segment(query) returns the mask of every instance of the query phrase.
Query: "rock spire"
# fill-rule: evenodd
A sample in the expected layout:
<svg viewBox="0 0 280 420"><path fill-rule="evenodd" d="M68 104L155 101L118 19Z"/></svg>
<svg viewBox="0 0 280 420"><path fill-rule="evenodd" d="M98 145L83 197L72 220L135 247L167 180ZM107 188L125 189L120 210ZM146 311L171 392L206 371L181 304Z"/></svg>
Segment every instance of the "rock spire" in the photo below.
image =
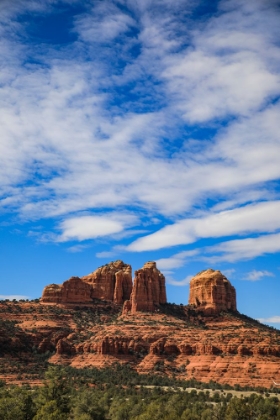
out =
<svg viewBox="0 0 280 420"><path fill-rule="evenodd" d="M130 301L125 302L124 309L124 313L131 311L132 314L139 311L148 312L153 312L160 304L164 304L167 300L166 297L165 278L163 274L157 269L155 262L148 262L140 269L135 271L135 276Z"/></svg>

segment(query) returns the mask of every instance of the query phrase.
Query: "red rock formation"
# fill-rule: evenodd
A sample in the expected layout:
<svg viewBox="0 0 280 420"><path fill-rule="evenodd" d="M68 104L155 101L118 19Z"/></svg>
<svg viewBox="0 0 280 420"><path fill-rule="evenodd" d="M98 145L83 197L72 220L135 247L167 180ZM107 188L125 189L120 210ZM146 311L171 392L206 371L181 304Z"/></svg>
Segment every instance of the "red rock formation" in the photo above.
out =
<svg viewBox="0 0 280 420"><path fill-rule="evenodd" d="M126 300L124 303L122 312L124 316L125 315L128 314L130 311L131 313L131 302L130 300Z"/></svg>
<svg viewBox="0 0 280 420"><path fill-rule="evenodd" d="M61 303L62 287L61 285L54 284L50 284L45 287L42 294L42 298L41 299L42 303Z"/></svg>
<svg viewBox="0 0 280 420"><path fill-rule="evenodd" d="M82 277L83 281L91 285L93 290L93 297L102 300L113 301L114 303L121 304L126 300L128 300L130 297L132 289L132 285L131 266L127 264L120 260L107 264L97 269L97 270L86 276Z"/></svg>
<svg viewBox="0 0 280 420"><path fill-rule="evenodd" d="M223 311L231 310L236 311L236 294L235 289L224 275L218 270L209 269L199 273L193 277L190 283L190 289L189 304L192 305L205 313L213 314Z"/></svg>
<svg viewBox="0 0 280 420"><path fill-rule="evenodd" d="M126 300L130 298L132 287L131 266L119 260L101 267L92 273L81 278L77 277L72 277L61 285L52 284L45 287L42 296L42 303L49 303L64 304L71 303L82 303L84 304L91 303L93 298L111 301L117 304L121 304Z"/></svg>
<svg viewBox="0 0 280 420"><path fill-rule="evenodd" d="M0 329L0 366L5 366L5 370L0 372L0 379L18 381L15 366L15 359L28 376L24 381L31 381L29 365L36 365L34 348L40 353L51 352L50 363L69 365L80 368L92 366L101 367L121 363L128 363L140 373L157 372L160 362L160 369L168 375L175 375L181 379L189 379L193 377L204 382L215 381L222 383L267 387L273 385L272 378L280 378L280 331L272 329L238 313L226 313L211 316L198 313L194 310L184 307L173 308L174 313L168 315L160 312L152 313L139 313L133 317L124 315L117 317L119 306L113 303L107 304L101 301L91 307L75 309L76 305L60 308L55 305L43 305L39 302L1 302L0 307L0 314L2 322ZM11 323L15 325L16 329L11 329Z"/></svg>
<svg viewBox="0 0 280 420"><path fill-rule="evenodd" d="M71 277L70 279L64 282L61 286L53 284L45 287L42 297L42 303L85 303L92 302L92 290L91 286L84 282L78 277Z"/></svg>
<svg viewBox="0 0 280 420"><path fill-rule="evenodd" d="M115 273L115 280L116 278L114 293L114 300L113 298L114 303L121 304L128 299L129 299L132 291L132 283L131 266L129 265L124 264L121 269Z"/></svg>
<svg viewBox="0 0 280 420"><path fill-rule="evenodd" d="M130 301L130 305L126 302L124 306L124 310L126 313L131 305L131 313L135 313L138 311L154 311L158 305L166 303L166 299L165 278L161 272L157 268L155 262L148 262L144 264L142 269L135 271L135 276L133 288L131 295Z"/></svg>
<svg viewBox="0 0 280 420"><path fill-rule="evenodd" d="M77 303L81 302L85 303L88 302L92 302L92 290L90 286L84 282L78 277L71 277L69 280L64 282L62 286L62 303Z"/></svg>

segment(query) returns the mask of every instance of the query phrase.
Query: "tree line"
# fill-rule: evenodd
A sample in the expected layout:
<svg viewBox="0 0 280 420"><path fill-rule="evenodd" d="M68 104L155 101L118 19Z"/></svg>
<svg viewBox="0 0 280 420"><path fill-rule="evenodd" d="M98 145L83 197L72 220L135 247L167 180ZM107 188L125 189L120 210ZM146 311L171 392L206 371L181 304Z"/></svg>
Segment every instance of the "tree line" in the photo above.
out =
<svg viewBox="0 0 280 420"><path fill-rule="evenodd" d="M152 380L152 374L149 381L147 375L138 375L127 366L116 365L112 368L99 369L75 369L50 366L46 372L44 381L42 386L32 388L28 385L18 386L8 386L2 381L0 385L0 420L129 420L274 420L280 420L280 402L277 397L266 394L253 393L248 396L235 397L231 392L203 390L199 389L202 384L192 382L197 388L187 392L183 384L169 378L158 378L157 385L150 387L144 384Z"/></svg>

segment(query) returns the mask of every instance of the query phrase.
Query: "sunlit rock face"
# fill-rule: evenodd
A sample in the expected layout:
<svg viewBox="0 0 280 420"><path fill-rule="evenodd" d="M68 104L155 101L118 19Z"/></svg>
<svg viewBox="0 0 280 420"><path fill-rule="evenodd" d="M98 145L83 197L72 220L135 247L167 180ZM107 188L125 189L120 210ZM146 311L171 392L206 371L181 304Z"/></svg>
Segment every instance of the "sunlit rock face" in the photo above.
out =
<svg viewBox="0 0 280 420"><path fill-rule="evenodd" d="M130 302L125 304L124 311L131 310L131 313L135 313L139 311L152 312L156 309L158 305L166 303L167 299L166 298L165 277L157 268L155 262L146 262L143 267L135 272L135 277Z"/></svg>
<svg viewBox="0 0 280 420"><path fill-rule="evenodd" d="M79 277L72 277L61 285L52 284L45 287L43 291L42 298L42 303L87 303L92 302L92 287L86 283L82 281Z"/></svg>
<svg viewBox="0 0 280 420"><path fill-rule="evenodd" d="M127 264L120 260L117 260L98 268L97 270L86 276L82 277L83 281L91 285L93 290L91 295L95 298L103 300L111 301L118 304L122 304L126 300L130 299L130 297L132 290L132 283L131 266Z"/></svg>
<svg viewBox="0 0 280 420"><path fill-rule="evenodd" d="M236 303L236 291L229 281L219 270L208 269L195 275L190 282L190 287L189 304L206 313L212 314L230 310L235 311L237 310Z"/></svg>
<svg viewBox="0 0 280 420"><path fill-rule="evenodd" d="M63 303L91 303L95 299L113 302L117 304L123 304L125 300L130 299L132 288L131 266L120 260L116 260L99 268L90 274L81 278L77 277L72 277L61 285L52 284L45 287L42 296L42 303L52 303L56 304Z"/></svg>

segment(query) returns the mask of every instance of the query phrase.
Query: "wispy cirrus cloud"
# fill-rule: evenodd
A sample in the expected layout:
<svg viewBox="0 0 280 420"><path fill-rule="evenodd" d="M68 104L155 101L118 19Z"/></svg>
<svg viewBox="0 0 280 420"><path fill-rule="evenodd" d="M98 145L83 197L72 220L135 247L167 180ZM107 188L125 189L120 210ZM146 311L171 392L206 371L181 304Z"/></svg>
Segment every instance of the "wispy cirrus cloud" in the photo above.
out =
<svg viewBox="0 0 280 420"><path fill-rule="evenodd" d="M205 253L210 255L209 256L204 254L203 260L213 263L218 262L234 262L244 260L249 260L261 256L268 254L272 254L280 252L280 233L275 233L277 234L265 235L252 238L239 239L227 241L207 248Z"/></svg>
<svg viewBox="0 0 280 420"><path fill-rule="evenodd" d="M208 264L225 263L223 262L232 263L244 260L250 260L264 255L273 254L280 252L280 233L247 238L231 240L221 242L215 245L196 248L186 251L182 251L169 257L157 260L159 267L164 270L171 270L179 268L189 264L191 261L202 261ZM256 281L264 277L274 277L274 274L266 270L253 270L245 276L244 280ZM236 269L232 268L233 269L224 270L224 273L230 275L234 273Z"/></svg>
<svg viewBox="0 0 280 420"><path fill-rule="evenodd" d="M252 232L270 232L278 227L274 216L263 219L258 213L263 205L270 214L279 210L276 203L278 192L270 183L280 178L279 162L280 142L278 131L280 50L276 42L279 13L275 2L257 1L250 5L240 2L235 5L229 0L219 2L215 15L194 19L197 2L183 1L175 2L123 2L105 1L87 6L87 11L73 16L71 32L78 38L69 45L57 45L27 42L28 28L17 18L27 12L24 2L2 2L2 29L16 22L17 27L3 33L0 49L6 57L2 74L0 128L0 167L1 205L4 210L19 213L23 219L47 217L65 219L61 226L63 240L84 240L87 236L96 237L99 227L88 219L91 233L85 234L81 225L77 227L80 211L101 210L108 213L116 209L122 213L143 211L153 215L164 215L171 225L130 245L129 250L138 251L194 242L201 237L215 237ZM101 232L111 236L124 231L124 224L111 218ZM29 2L28 9L38 14L44 12L55 13L55 2L47 2L39 7L37 2ZM214 210L211 215L199 217L194 208L204 211L207 198L211 198ZM193 138L200 124L213 130L212 134ZM252 204L250 208L259 222L251 220L244 204L267 199L267 203ZM226 210L234 208L229 214L219 212L219 206ZM190 222L181 219L188 211ZM69 0L65 5L75 4Z"/></svg>
<svg viewBox="0 0 280 420"><path fill-rule="evenodd" d="M182 287L188 285L190 282L193 276L192 275L188 275L187 277L182 280L175 280L172 276L168 275L167 274L166 279L167 284L171 284L170 285Z"/></svg>
<svg viewBox="0 0 280 420"><path fill-rule="evenodd" d="M199 250L195 249L196 250L184 251L180 252L171 256L171 257L158 259L156 262L158 267L163 270L170 270L184 266L187 262L187 261L191 259L199 254Z"/></svg>
<svg viewBox="0 0 280 420"><path fill-rule="evenodd" d="M136 22L130 15L119 8L114 2L108 1L104 1L95 4L91 10L87 10L87 13L75 19L75 29L83 41L92 44L108 43L117 37L128 32L132 28L136 26Z"/></svg>
<svg viewBox="0 0 280 420"><path fill-rule="evenodd" d="M275 4L271 3L270 7L262 1L255 2L249 6L241 2L221 1L218 7L217 15L208 21L201 27L192 31L191 48L187 49L176 55L167 57L163 75L166 79L168 88L174 104L182 113L185 120L193 122L203 122L218 118L224 118L230 116L248 116L262 107L271 98L279 96L280 90L279 77L273 72L279 65L279 50L271 43L270 32L276 36L277 30L277 18L275 14ZM268 21L271 28L264 35L256 30L257 26L260 30L268 27ZM259 18L260 13L265 13L265 19L261 22Z"/></svg>
<svg viewBox="0 0 280 420"><path fill-rule="evenodd" d="M264 277L273 277L275 276L273 273L266 270L252 270L251 272L247 273L247 274L244 278L244 280L253 281L258 281L262 279Z"/></svg>
<svg viewBox="0 0 280 420"><path fill-rule="evenodd" d="M193 243L201 238L209 238L236 235L242 235L259 232L271 232L280 229L280 221L278 215L280 211L280 201L273 201L269 202L263 202L212 214L207 214L201 217L185 219L179 221L172 225L169 225L154 233L138 239L129 245L127 249L130 251L142 251L146 250L159 249L172 246Z"/></svg>
<svg viewBox="0 0 280 420"><path fill-rule="evenodd" d="M80 244L72 246L68 248L67 247L67 251L71 253L78 253L82 252L89 247L87 246L89 245L85 245Z"/></svg>
<svg viewBox="0 0 280 420"><path fill-rule="evenodd" d="M105 252L100 252L96 254L96 257L99 258L111 258L115 256L117 254L113 251L103 251Z"/></svg>
<svg viewBox="0 0 280 420"><path fill-rule="evenodd" d="M135 216L127 214L127 215L115 213L110 214L96 215L83 215L76 217L72 217L62 221L59 227L62 232L60 236L56 239L60 242L64 242L74 240L82 241L121 233L127 227L132 223L135 223Z"/></svg>
<svg viewBox="0 0 280 420"><path fill-rule="evenodd" d="M273 323L280 324L280 316L276 316L278 315L266 318L258 318L258 322L259 321L262 323Z"/></svg>
<svg viewBox="0 0 280 420"><path fill-rule="evenodd" d="M223 274L229 278L232 276L234 276L234 273L237 271L233 268L229 268L231 269L223 269Z"/></svg>

